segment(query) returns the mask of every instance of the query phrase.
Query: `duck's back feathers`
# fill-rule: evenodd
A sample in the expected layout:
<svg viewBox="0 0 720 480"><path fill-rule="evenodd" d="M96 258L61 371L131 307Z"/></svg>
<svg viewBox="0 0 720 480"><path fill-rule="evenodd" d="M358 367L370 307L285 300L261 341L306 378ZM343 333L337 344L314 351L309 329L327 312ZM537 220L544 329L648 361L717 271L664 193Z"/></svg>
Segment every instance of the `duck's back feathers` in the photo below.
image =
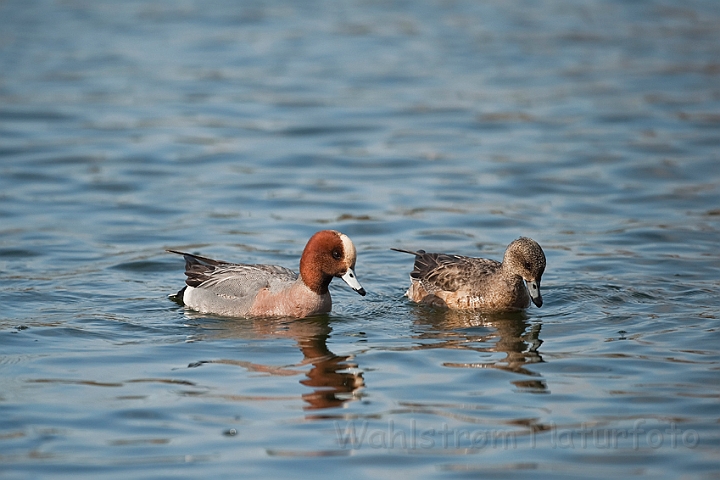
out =
<svg viewBox="0 0 720 480"><path fill-rule="evenodd" d="M411 251L393 248L392 250L415 255L414 267L409 277L421 283L427 292L433 292L439 290L451 292L457 291L467 284L470 279L477 278L483 278L494 273L500 268L501 264L494 260L439 253L428 253L423 250Z"/></svg>
<svg viewBox="0 0 720 480"><path fill-rule="evenodd" d="M182 255L186 262L185 270L186 280L186 285L194 288L205 289L212 289L218 295L224 297L243 297L262 288L270 288L277 283L291 282L297 280L298 274L287 268L274 265L237 264L172 250L167 251Z"/></svg>

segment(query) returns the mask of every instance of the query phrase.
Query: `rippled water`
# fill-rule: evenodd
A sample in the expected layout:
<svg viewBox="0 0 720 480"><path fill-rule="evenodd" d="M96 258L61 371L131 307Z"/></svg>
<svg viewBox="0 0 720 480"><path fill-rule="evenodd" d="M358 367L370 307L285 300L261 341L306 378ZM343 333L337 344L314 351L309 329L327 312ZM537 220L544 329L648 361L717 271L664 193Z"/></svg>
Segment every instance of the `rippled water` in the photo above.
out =
<svg viewBox="0 0 720 480"><path fill-rule="evenodd" d="M720 323L718 319L720 200L720 8L715 1L368 2L5 1L0 9L0 477L252 478L430 478L717 477L720 473ZM182 260L163 251L177 247L232 261L272 263L295 268L302 248L313 231L332 227L350 235L359 250L357 273L368 293L364 299L335 281L333 314L296 321L233 320L188 313L166 298L183 284ZM416 248L500 259L508 242L524 234L543 245L549 264L543 279L544 307L513 315L459 314L415 306L402 297L413 260L388 248Z"/></svg>

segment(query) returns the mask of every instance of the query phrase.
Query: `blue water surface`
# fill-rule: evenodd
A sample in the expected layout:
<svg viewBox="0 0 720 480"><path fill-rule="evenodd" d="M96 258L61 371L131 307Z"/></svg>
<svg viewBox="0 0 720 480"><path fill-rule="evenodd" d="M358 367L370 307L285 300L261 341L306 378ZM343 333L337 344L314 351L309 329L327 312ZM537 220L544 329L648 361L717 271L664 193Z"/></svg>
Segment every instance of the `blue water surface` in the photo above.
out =
<svg viewBox="0 0 720 480"><path fill-rule="evenodd" d="M393 478L716 478L720 473L720 249L720 3L713 0L453 1L101 1L5 0L0 12L0 478ZM183 285L183 259L164 252L171 247L236 262L277 264L295 269L307 238L325 227L348 233L358 249L357 275L369 294L363 299L338 281L332 283L333 313L296 321L221 318L187 311L167 298ZM548 266L542 282L544 306L513 314L456 313L415 305L403 297L413 257L390 251L391 246L501 259L507 243L520 236L534 237L545 249Z"/></svg>

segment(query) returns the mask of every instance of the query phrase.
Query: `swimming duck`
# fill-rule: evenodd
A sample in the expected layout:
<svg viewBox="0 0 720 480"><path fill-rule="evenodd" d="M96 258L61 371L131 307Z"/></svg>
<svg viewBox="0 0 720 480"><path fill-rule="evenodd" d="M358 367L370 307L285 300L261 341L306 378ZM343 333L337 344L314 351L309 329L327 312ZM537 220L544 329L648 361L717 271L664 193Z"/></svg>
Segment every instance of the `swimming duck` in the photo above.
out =
<svg viewBox="0 0 720 480"><path fill-rule="evenodd" d="M415 255L414 268L410 275L411 284L405 295L415 302L441 306L458 310L516 310L528 308L531 301L538 307L542 307L543 302L540 290L541 277L546 267L546 259L543 251L538 243L528 237L522 237L510 243L506 250L502 263L488 259L438 253L427 253L423 250L411 251L393 248L392 250Z"/></svg>
<svg viewBox="0 0 720 480"><path fill-rule="evenodd" d="M339 277L361 296L367 294L355 276L356 249L349 237L335 230L323 230L313 235L305 246L300 260L299 275L286 267L271 265L236 264L173 250L167 252L183 255L185 263L186 286L174 297L188 307L199 312L239 317L303 317L332 311L332 302L328 287L333 277Z"/></svg>

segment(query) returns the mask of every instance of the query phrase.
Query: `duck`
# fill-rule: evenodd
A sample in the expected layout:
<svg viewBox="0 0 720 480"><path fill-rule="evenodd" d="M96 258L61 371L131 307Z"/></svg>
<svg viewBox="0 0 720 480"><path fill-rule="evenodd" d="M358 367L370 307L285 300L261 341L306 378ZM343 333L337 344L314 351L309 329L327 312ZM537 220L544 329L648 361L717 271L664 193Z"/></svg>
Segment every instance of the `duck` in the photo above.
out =
<svg viewBox="0 0 720 480"><path fill-rule="evenodd" d="M274 265L231 263L180 251L167 249L169 253L181 255L185 258L186 285L175 295L173 299L191 309L202 313L233 317L288 317L299 318L331 312L332 302L328 287L333 277L341 278L349 287L362 296L367 294L354 273L356 262L356 249L349 236L334 230L323 230L314 234L307 243L300 258L299 273L285 267Z"/></svg>
<svg viewBox="0 0 720 480"><path fill-rule="evenodd" d="M428 253L423 250L415 251L391 248L395 251L415 255L414 270L410 273L411 283L405 295L415 302L459 310L511 311L527 309L532 301L538 308L544 304L540 289L541 281L546 265L546 257L540 245L535 241L526 237L520 237L509 244L504 254L502 262L484 258L479 258L441 253Z"/></svg>

